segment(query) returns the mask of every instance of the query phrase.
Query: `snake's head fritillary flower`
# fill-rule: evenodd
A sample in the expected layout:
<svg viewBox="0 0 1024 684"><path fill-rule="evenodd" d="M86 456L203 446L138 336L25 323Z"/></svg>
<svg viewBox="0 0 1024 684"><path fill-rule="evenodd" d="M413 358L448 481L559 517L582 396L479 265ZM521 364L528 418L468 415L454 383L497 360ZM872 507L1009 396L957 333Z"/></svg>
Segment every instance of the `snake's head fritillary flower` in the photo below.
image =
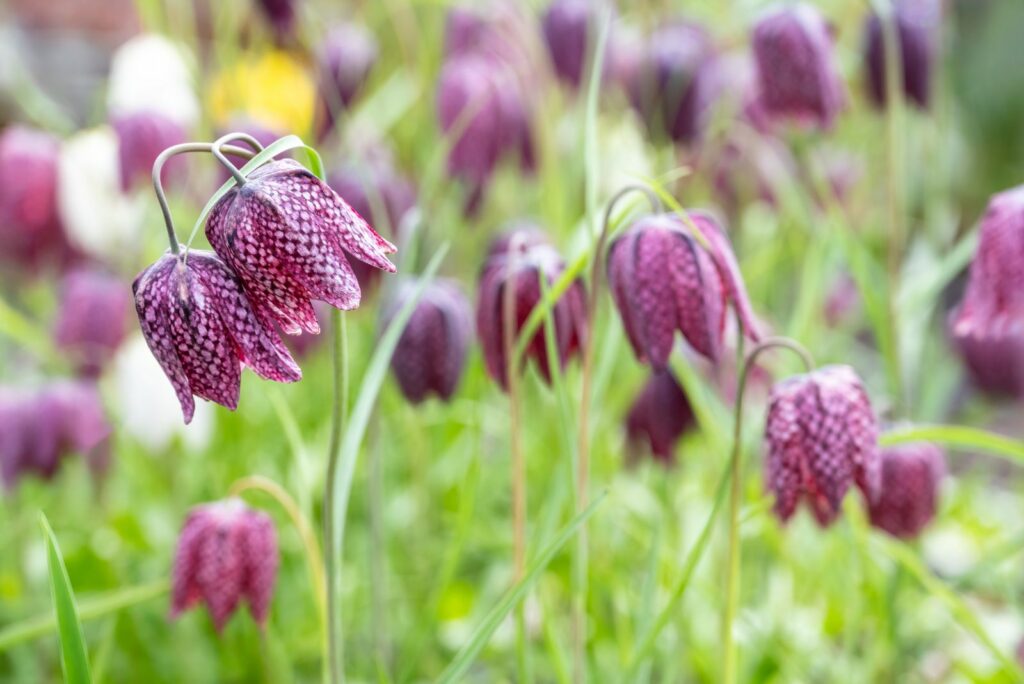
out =
<svg viewBox="0 0 1024 684"><path fill-rule="evenodd" d="M909 539L918 536L935 516L941 481L946 472L944 455L940 447L927 443L917 443L882 449L880 453L881 463L880 487L876 498L868 504L871 524L897 537Z"/></svg>
<svg viewBox="0 0 1024 684"><path fill-rule="evenodd" d="M265 625L270 608L279 561L276 534L272 520L265 513L252 509L239 499L234 498L194 507L188 514L179 538L172 573L171 617L175 618L201 600L206 606L217 630L221 631L243 598L247 601L251 615L261 626Z"/></svg>
<svg viewBox="0 0 1024 684"><path fill-rule="evenodd" d="M392 370L405 397L413 403L419 403L432 394L445 401L451 398L462 376L472 332L473 319L470 305L461 289L454 281L438 280L428 285L412 314L400 338L392 359ZM415 289L413 283L405 282L399 286L385 316L389 320L407 300Z"/></svg>
<svg viewBox="0 0 1024 684"><path fill-rule="evenodd" d="M508 380L505 341L506 288L511 287L512 315L517 337L542 297L541 279L551 288L565 269L565 263L555 249L538 230L520 226L498 238L492 246L481 273L476 314L476 328L483 350L488 373L506 389ZM587 335L586 294L582 282L576 280L554 306L551 315L554 325L554 338L560 366L564 366L570 356L579 351ZM540 325L526 348L525 357L534 359L543 377L550 382L552 361L548 358L544 326Z"/></svg>
<svg viewBox="0 0 1024 684"><path fill-rule="evenodd" d="M895 4L893 20L895 24L902 74L902 89L907 100L921 109L926 109L930 102L932 65L935 59L935 47L940 9L937 0L903 0ZM879 16L873 14L867 19L864 40L864 55L867 72L867 93L872 103L877 107L884 107L887 99L885 48L883 25Z"/></svg>
<svg viewBox="0 0 1024 684"><path fill-rule="evenodd" d="M542 19L542 31L555 73L561 80L574 88L579 88L584 81L589 51L596 41L597 18L601 3L590 0L554 0L549 6Z"/></svg>
<svg viewBox="0 0 1024 684"><path fill-rule="evenodd" d="M627 439L632 444L645 443L657 461L670 466L675 463L674 449L681 436L695 425L695 418L689 402L673 373L668 368L654 372L632 405L626 419Z"/></svg>
<svg viewBox="0 0 1024 684"><path fill-rule="evenodd" d="M853 369L847 366L828 366L777 383L772 389L766 422L765 435L768 448L766 475L768 489L776 496L774 511L783 522L791 518L800 500L806 500L819 524L826 527L838 517L842 500L851 484L856 483L869 501L875 501L880 485L881 468L877 445L877 422L866 391Z"/></svg>
<svg viewBox="0 0 1024 684"><path fill-rule="evenodd" d="M718 222L707 212L690 211L690 220L710 249L704 249L682 218L674 214L649 215L638 220L610 245L607 264L609 287L631 343L638 358L656 368L666 367L678 329L694 350L714 362L721 356L728 304L734 306L743 323L743 333L757 341L759 335L741 275L727 238Z"/></svg>
<svg viewBox="0 0 1024 684"><path fill-rule="evenodd" d="M69 354L76 368L85 376L96 376L106 367L126 335L130 298L128 291L120 279L102 270L78 269L65 276L60 289L60 302L53 336L58 347Z"/></svg>
<svg viewBox="0 0 1024 684"><path fill-rule="evenodd" d="M838 73L833 52L833 39L826 21L814 6L806 3L784 5L770 11L760 19L754 29L752 46L758 73L762 100L766 109L773 117L794 119L799 122L814 124L824 129L829 129L845 102L845 88Z"/></svg>
<svg viewBox="0 0 1024 684"><path fill-rule="evenodd" d="M258 4L269 22L276 41L280 46L291 41L295 34L298 17L296 4L298 0L259 0Z"/></svg>
<svg viewBox="0 0 1024 684"><path fill-rule="evenodd" d="M112 118L111 124L118 138L118 153L120 164L120 177L122 189L127 191L136 184L149 182L153 165L157 157L164 149L186 141L187 134L184 126L172 119L155 111L141 111L128 114L117 115ZM164 167L162 177L165 183L172 178L179 178L183 171L180 159L174 159Z"/></svg>
<svg viewBox="0 0 1024 684"><path fill-rule="evenodd" d="M358 307L362 292L347 258L352 257L381 270L395 272L395 266L385 257L396 248L379 235L329 186L296 161L285 159L270 162L254 170L243 185L234 187L213 207L206 225L206 234L210 243L230 269L238 275L258 317L265 325L274 320L286 333L319 332L319 327L310 299L320 299L339 309L348 310Z"/></svg>
<svg viewBox="0 0 1024 684"><path fill-rule="evenodd" d="M0 241L3 245L0 255L0 260L31 269L45 262L62 263L68 259L70 252L58 208L57 195L58 160L58 140L46 133L21 126L10 126L0 134Z"/></svg>
<svg viewBox="0 0 1024 684"><path fill-rule="evenodd" d="M350 106L363 87L378 57L379 48L375 37L366 27L352 23L343 23L331 29L321 45L318 58L319 64L319 110L318 133L322 139L334 128L337 114Z"/></svg>
<svg viewBox="0 0 1024 684"><path fill-rule="evenodd" d="M967 287L962 301L952 316L951 332L976 385L984 391L997 395L1024 397L1024 185L992 196L981 224L978 248L971 266Z"/></svg>
<svg viewBox="0 0 1024 684"><path fill-rule="evenodd" d="M169 253L141 273L133 284L135 306L144 337L174 388L181 406L186 424L191 421L195 408L193 395L215 402L233 410L238 406L242 366L247 366L263 378L281 382L292 382L301 378L301 372L273 329L262 322L254 311L237 276L213 253L192 250L178 255Z"/></svg>

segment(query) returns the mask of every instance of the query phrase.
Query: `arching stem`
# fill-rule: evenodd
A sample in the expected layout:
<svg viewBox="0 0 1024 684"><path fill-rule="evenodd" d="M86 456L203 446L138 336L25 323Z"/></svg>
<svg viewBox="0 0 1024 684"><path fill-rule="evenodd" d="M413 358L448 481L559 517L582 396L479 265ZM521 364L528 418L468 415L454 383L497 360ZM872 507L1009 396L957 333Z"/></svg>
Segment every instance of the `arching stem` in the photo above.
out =
<svg viewBox="0 0 1024 684"><path fill-rule="evenodd" d="M234 132L225 135L217 139L211 146L211 151L213 155L232 176L236 180L236 185L241 186L246 182L246 178L236 166L227 159L222 151L223 146L228 142L236 140L242 140L251 146L258 152L263 151L263 146L252 136L248 134L240 132Z"/></svg>

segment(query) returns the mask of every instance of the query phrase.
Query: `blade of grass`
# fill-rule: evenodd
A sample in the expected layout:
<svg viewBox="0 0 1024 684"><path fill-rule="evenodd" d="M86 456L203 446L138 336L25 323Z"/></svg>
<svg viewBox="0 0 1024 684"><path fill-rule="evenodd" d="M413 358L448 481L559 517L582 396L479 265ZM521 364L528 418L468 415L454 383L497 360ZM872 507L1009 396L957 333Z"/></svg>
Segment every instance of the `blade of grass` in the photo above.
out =
<svg viewBox="0 0 1024 684"><path fill-rule="evenodd" d="M916 442L931 442L957 449L972 449L999 456L1024 465L1024 442L972 427L941 425L916 425L910 427L893 430L882 434L879 439L880 446L892 446Z"/></svg>
<svg viewBox="0 0 1024 684"><path fill-rule="evenodd" d="M89 684L91 680L88 656L76 602L71 584L57 540L44 513L40 513L40 521L46 546L50 583L59 638L64 681L68 684Z"/></svg>

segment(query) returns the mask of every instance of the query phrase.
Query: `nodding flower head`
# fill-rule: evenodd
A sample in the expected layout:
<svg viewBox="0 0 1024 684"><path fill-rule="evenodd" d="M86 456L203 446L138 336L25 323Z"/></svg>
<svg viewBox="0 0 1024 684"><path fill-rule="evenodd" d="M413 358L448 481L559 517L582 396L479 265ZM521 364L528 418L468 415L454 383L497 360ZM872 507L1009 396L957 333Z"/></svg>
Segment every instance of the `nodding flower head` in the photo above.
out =
<svg viewBox="0 0 1024 684"><path fill-rule="evenodd" d="M840 513L840 505L851 484L856 483L870 502L878 495L880 474L876 419L865 389L853 369L847 366L829 366L779 382L772 388L765 430L768 452L766 464L767 487L776 497L774 509L781 520L788 521L801 499L806 500L821 526L830 525Z"/></svg>
<svg viewBox="0 0 1024 684"><path fill-rule="evenodd" d="M940 9L937 0L903 0L895 4L893 19L895 23L902 75L901 86L908 101L922 109L927 109L930 100L932 64L935 58L935 47ZM873 13L866 21L864 41L864 56L867 73L867 93L872 103L877 107L884 107L887 100L885 49L883 25L879 16Z"/></svg>
<svg viewBox="0 0 1024 684"><path fill-rule="evenodd" d="M143 334L151 350L175 389L187 424L191 421L194 411L194 395L220 404L233 410L238 406L241 366L248 366L263 378L283 382L292 382L301 378L301 371L283 345L276 331L258 318L234 273L215 254L193 250L179 255L167 254L140 274L133 284L135 305Z"/></svg>
<svg viewBox="0 0 1024 684"><path fill-rule="evenodd" d="M654 371L631 407L626 420L627 440L633 445L645 443L657 461L667 465L675 464L674 450L677 442L686 431L695 425L694 414L687 398L671 370L666 369Z"/></svg>
<svg viewBox="0 0 1024 684"><path fill-rule="evenodd" d="M120 166L120 179L122 189L127 191L137 184L149 184L152 168L156 159L163 150L186 141L187 133L184 125L158 112L152 111L139 111L114 116L111 122L118 139L118 154ZM183 159L172 159L170 164L165 165L162 176L165 183L173 178L181 178L184 170Z"/></svg>
<svg viewBox="0 0 1024 684"><path fill-rule="evenodd" d="M319 110L318 133L321 138L327 135L334 127L337 114L350 106L363 87L378 58L379 48L375 37L366 27L352 23L343 23L330 30L320 48L319 57Z"/></svg>
<svg viewBox="0 0 1024 684"><path fill-rule="evenodd" d="M469 303L459 286L454 281L438 280L429 284L415 308L400 338L392 359L392 370L404 396L413 403L419 403L432 394L447 402L455 392L464 370L467 351L472 335L472 311ZM413 293L414 285L410 282L402 282L386 311L385 316L389 321Z"/></svg>
<svg viewBox="0 0 1024 684"><path fill-rule="evenodd" d="M506 288L511 287L512 315L516 338L520 333L528 318L542 298L541 280L549 288L558 280L565 268L565 263L555 249L538 230L521 225L498 238L492 246L481 273L476 314L477 331L483 350L488 373L506 389L508 380L505 333ZM556 303L551 313L554 324L554 336L559 366L563 367L570 356L580 350L587 334L586 307L586 294L582 281L576 280ZM539 326L526 347L525 357L534 359L546 381L551 379L551 361L548 357L545 336L545 323Z"/></svg>
<svg viewBox="0 0 1024 684"><path fill-rule="evenodd" d="M54 340L59 348L69 354L77 370L84 375L94 377L104 369L112 358L126 335L130 298L129 292L120 279L100 270L79 269L71 272L63 279L60 290L60 302L54 332Z"/></svg>
<svg viewBox="0 0 1024 684"><path fill-rule="evenodd" d="M970 269L968 284L962 301L952 315L951 326L952 335L976 385L990 394L1024 397L1024 185L992 196L981 223L978 247Z"/></svg>
<svg viewBox="0 0 1024 684"><path fill-rule="evenodd" d="M718 223L709 213L689 211L689 219L710 249L703 248L682 218L674 214L649 215L638 220L610 245L607 264L609 287L631 343L638 358L656 368L665 367L671 352L676 330L680 331L694 350L713 361L717 361L722 349L727 305L732 304L741 317L744 333L756 341L759 337L743 281L727 238Z"/></svg>
<svg viewBox="0 0 1024 684"><path fill-rule="evenodd" d="M833 39L825 20L814 6L806 3L781 6L763 16L754 28L752 45L759 77L762 101L767 112L774 117L791 118L803 123L812 123L828 130L845 103L845 88L837 71L833 50Z"/></svg>
<svg viewBox="0 0 1024 684"><path fill-rule="evenodd" d="M242 185L234 187L213 207L206 225L206 237L222 260L238 275L259 319L267 326L273 320L289 335L304 330L317 334L319 327L310 299L321 299L338 309L355 309L360 304L361 290L347 258L352 257L381 270L394 272L396 267L385 257L396 248L379 235L340 197L326 184L295 160L285 159L270 162L254 170Z"/></svg>
<svg viewBox="0 0 1024 684"><path fill-rule="evenodd" d="M179 537L172 575L171 617L175 618L201 600L205 603L217 630L221 631L243 598L247 600L251 615L262 627L266 622L273 594L279 560L276 535L272 520L265 513L251 509L239 499L235 498L194 507L190 512Z"/></svg>
<svg viewBox="0 0 1024 684"><path fill-rule="evenodd" d="M597 14L600 4L589 0L554 0L549 6L542 19L542 31L555 73L562 81L575 88L579 88L584 80L590 46L596 43Z"/></svg>
<svg viewBox="0 0 1024 684"><path fill-rule="evenodd" d="M283 44L290 42L294 36L297 20L296 0L259 0L259 5L270 24L277 42Z"/></svg>
<svg viewBox="0 0 1024 684"><path fill-rule="evenodd" d="M935 517L941 481L946 472L943 451L933 444L917 443L882 449L880 453L881 463L880 487L877 497L869 503L869 517L872 525L900 538L915 538Z"/></svg>

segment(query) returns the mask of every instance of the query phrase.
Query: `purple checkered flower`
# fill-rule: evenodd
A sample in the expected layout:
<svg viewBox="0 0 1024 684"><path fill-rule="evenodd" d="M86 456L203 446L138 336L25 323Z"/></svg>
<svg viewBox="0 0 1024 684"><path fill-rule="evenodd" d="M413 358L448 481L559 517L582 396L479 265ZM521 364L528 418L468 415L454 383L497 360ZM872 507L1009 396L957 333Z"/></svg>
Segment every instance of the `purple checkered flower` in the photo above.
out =
<svg viewBox="0 0 1024 684"><path fill-rule="evenodd" d="M196 506L189 512L180 535L172 572L171 618L175 618L201 600L206 606L217 630L221 631L244 597L248 603L251 616L262 626L267 622L279 561L276 535L272 520L265 513L251 509L238 498Z"/></svg>
<svg viewBox="0 0 1024 684"><path fill-rule="evenodd" d="M318 57L319 79L319 90L318 135L323 139L334 127L337 114L350 106L363 87L378 57L379 48L375 37L366 27L352 23L344 23L331 28L320 48Z"/></svg>
<svg viewBox="0 0 1024 684"><path fill-rule="evenodd" d="M632 445L645 444L656 460L667 466L675 463L675 446L684 433L695 425L694 414L687 398L671 370L666 369L654 371L631 407L626 420L627 441Z"/></svg>
<svg viewBox="0 0 1024 684"><path fill-rule="evenodd" d="M130 296L122 281L104 271L79 269L65 276L60 288L60 302L53 336L58 347L68 353L77 370L87 376L96 377L106 366L126 336Z"/></svg>
<svg viewBox="0 0 1024 684"><path fill-rule="evenodd" d="M286 333L295 334L302 330L317 334L319 327L310 299L320 299L339 309L348 310L358 307L362 292L347 258L351 256L381 270L394 272L396 267L385 257L396 248L379 235L340 197L327 185L296 161L285 159L270 162L254 170L243 185L234 187L213 207L206 225L207 238L224 263L238 275L258 317L265 327L276 321Z"/></svg>
<svg viewBox="0 0 1024 684"><path fill-rule="evenodd" d="M882 449L880 487L877 497L869 505L869 517L872 525L897 537L909 539L918 536L935 516L941 481L946 472L944 455L941 449L930 443L917 443Z"/></svg>
<svg viewBox="0 0 1024 684"><path fill-rule="evenodd" d="M187 133L184 126L170 118L157 112L141 111L113 117L111 123L118 137L121 186L126 191L137 184L150 182L153 164L158 156L164 149L186 141ZM180 178L184 170L183 159L174 159L163 169L162 178L165 183L172 178Z"/></svg>
<svg viewBox="0 0 1024 684"><path fill-rule="evenodd" d="M175 389L187 424L191 421L194 411L194 395L220 404L233 410L238 406L242 366L247 366L263 378L281 382L292 382L301 378L301 372L273 328L259 319L235 274L213 253L192 250L178 255L168 253L138 276L133 285L135 304L143 334L151 350Z"/></svg>
<svg viewBox="0 0 1024 684"><path fill-rule="evenodd" d="M935 49L940 9L939 3L935 0L902 0L895 5L894 19L896 27L902 74L902 89L908 101L922 109L926 109L930 102L932 65L935 59ZM887 99L884 34L881 19L873 13L866 21L864 44L864 56L867 73L867 93L872 103L877 107L884 107Z"/></svg>
<svg viewBox="0 0 1024 684"><path fill-rule="evenodd" d="M791 118L803 123L813 123L824 129L829 129L845 103L845 88L838 73L833 52L833 39L826 21L814 6L806 3L779 6L762 17L754 28L752 45L760 81L762 101L767 112L776 118Z"/></svg>
<svg viewBox="0 0 1024 684"><path fill-rule="evenodd" d="M840 505L851 484L856 483L870 501L875 501L880 485L881 467L877 444L877 422L867 394L854 370L847 366L829 366L779 382L772 388L765 430L768 452L766 464L767 487L776 497L774 511L783 522L789 519L802 499L807 502L820 525L829 526L840 513Z"/></svg>
<svg viewBox="0 0 1024 684"><path fill-rule="evenodd" d="M703 249L682 218L674 214L649 215L638 220L610 245L607 266L610 290L637 358L657 368L666 367L678 329L694 350L715 362L720 357L725 329L727 306L732 303L743 321L743 332L756 341L759 335L743 281L727 238L718 222L708 212L689 212L689 218L711 250Z"/></svg>

